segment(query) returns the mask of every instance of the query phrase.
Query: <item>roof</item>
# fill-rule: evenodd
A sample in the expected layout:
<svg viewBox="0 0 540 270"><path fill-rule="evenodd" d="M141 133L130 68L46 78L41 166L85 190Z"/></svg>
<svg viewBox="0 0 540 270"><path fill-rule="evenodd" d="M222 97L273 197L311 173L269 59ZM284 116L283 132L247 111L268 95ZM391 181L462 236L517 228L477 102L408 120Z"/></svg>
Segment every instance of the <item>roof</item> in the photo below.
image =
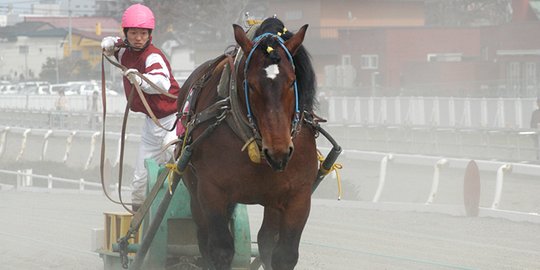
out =
<svg viewBox="0 0 540 270"><path fill-rule="evenodd" d="M34 37L61 37L65 36L67 31L64 29L59 29L48 23L36 22L22 22L11 26L0 28L0 36L5 37L25 36Z"/></svg>
<svg viewBox="0 0 540 270"><path fill-rule="evenodd" d="M86 39L101 41L103 37L103 34L98 36L99 35L96 35L95 31L83 31L75 29L75 30L72 31L73 34L78 35L84 38L88 38Z"/></svg>
<svg viewBox="0 0 540 270"><path fill-rule="evenodd" d="M72 29L77 29L81 31L90 32L95 32L96 27L97 23L101 23L101 29L102 33L121 33L121 25L118 21L113 18L107 17L71 17L71 25ZM47 23L57 28L62 28L66 29L69 28L69 17L25 17L25 22L36 22Z"/></svg>

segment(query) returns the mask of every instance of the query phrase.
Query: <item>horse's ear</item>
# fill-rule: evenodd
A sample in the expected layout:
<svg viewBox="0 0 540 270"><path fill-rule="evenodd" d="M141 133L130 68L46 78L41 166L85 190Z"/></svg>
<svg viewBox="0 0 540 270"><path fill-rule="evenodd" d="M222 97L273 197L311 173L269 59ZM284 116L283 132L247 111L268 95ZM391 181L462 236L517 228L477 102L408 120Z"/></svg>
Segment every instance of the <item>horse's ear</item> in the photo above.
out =
<svg viewBox="0 0 540 270"><path fill-rule="evenodd" d="M300 28L300 30L284 43L284 44L291 54L294 55L302 43L304 39L306 31L308 27L308 24L306 24Z"/></svg>
<svg viewBox="0 0 540 270"><path fill-rule="evenodd" d="M246 33L242 27L236 24L233 24L234 33L235 39L238 44L241 48L244 53L244 54L248 54L251 50L253 45L252 41L246 36Z"/></svg>

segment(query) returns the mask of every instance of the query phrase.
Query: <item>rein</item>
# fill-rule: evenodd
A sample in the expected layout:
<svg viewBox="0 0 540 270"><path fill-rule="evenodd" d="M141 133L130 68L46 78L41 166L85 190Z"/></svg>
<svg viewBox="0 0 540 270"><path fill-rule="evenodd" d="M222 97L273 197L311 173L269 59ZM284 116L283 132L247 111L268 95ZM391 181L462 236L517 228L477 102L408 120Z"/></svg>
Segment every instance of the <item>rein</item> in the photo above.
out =
<svg viewBox="0 0 540 270"><path fill-rule="evenodd" d="M164 130L171 131L175 129L177 121L174 121L175 124L169 129L163 127L153 112L147 101L134 76L138 76L152 87L162 94L174 99L178 98L162 89L144 76L139 71L129 75L128 78L132 85L132 90L128 96L123 118L121 134L119 167L118 184L118 192L119 200L114 200L108 193L105 187L104 174L105 152L106 102L106 91L104 65L104 59L106 59L112 64L122 70L124 73L128 68L122 65L105 54L102 54L102 96L103 112L102 135L101 147L100 168L100 172L102 188L107 198L114 203L120 204L129 212L133 214L134 212L125 205L133 205L130 203L123 203L121 192L123 169L123 165L125 142L125 135L129 111L135 92L134 87L149 115L155 124Z"/></svg>

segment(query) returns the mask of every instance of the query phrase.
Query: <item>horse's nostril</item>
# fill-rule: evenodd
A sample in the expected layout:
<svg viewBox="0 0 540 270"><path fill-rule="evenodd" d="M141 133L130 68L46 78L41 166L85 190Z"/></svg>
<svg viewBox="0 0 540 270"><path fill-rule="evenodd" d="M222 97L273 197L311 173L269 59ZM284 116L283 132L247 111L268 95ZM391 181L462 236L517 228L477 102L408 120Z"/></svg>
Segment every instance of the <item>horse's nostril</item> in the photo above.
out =
<svg viewBox="0 0 540 270"><path fill-rule="evenodd" d="M292 155L294 151L294 147L292 146L289 147L289 152L288 157L290 158Z"/></svg>

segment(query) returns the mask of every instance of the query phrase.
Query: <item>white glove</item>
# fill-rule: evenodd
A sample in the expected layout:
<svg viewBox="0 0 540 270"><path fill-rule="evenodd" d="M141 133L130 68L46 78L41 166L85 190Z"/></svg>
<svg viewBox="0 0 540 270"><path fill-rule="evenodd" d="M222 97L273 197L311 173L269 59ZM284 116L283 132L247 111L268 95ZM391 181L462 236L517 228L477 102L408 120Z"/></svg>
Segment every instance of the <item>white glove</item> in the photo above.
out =
<svg viewBox="0 0 540 270"><path fill-rule="evenodd" d="M124 71L124 76L125 76L129 79L131 83L136 83L140 86L142 83L142 78L136 74L139 71L136 69L130 68L132 69L126 69L128 70Z"/></svg>
<svg viewBox="0 0 540 270"><path fill-rule="evenodd" d="M101 46L105 55L110 56L111 56L114 54L115 50L115 44L118 40L120 38L116 37L109 36L102 39Z"/></svg>

